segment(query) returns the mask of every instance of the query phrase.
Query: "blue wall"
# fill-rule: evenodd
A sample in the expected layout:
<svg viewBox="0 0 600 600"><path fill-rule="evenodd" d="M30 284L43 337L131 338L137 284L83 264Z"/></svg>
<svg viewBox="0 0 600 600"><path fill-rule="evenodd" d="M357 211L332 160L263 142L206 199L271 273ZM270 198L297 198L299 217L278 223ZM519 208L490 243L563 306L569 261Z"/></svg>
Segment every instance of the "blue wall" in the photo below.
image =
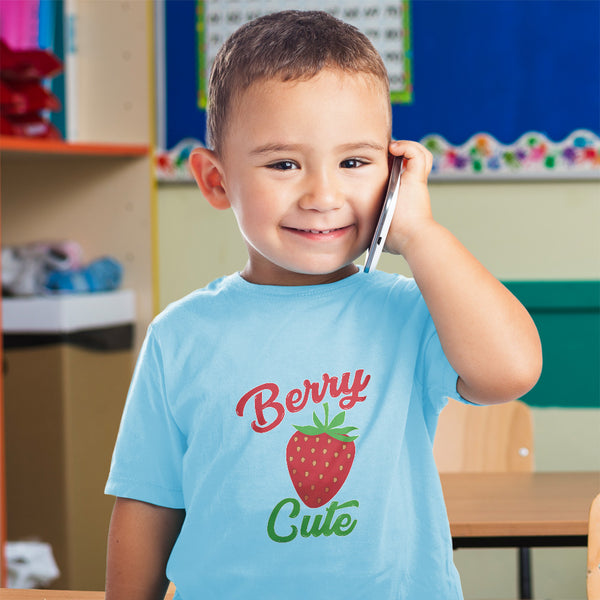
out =
<svg viewBox="0 0 600 600"><path fill-rule="evenodd" d="M455 145L463 144L474 133L487 132L508 145L529 130L540 131L554 141L560 141L576 129L588 129L600 135L600 0L411 0L414 98L412 105L394 105L394 137L418 140L431 133L438 133ZM167 147L171 148L184 137L205 140L205 114L196 106L197 54L195 28L196 0L166 0L167 96Z"/></svg>

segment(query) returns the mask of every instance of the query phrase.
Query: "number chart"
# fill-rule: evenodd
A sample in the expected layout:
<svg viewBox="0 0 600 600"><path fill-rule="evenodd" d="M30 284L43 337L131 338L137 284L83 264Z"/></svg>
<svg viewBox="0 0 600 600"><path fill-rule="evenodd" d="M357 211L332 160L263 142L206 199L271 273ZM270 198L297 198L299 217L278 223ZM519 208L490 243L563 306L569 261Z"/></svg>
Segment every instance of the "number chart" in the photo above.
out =
<svg viewBox="0 0 600 600"><path fill-rule="evenodd" d="M370 2L358 2L350 0L305 0L301 10L321 10L329 13L356 27L368 37L384 60L390 79L392 103L410 103L412 98L410 30L410 4L408 0L385 2L374 0ZM220 47L229 36L243 24L257 17L274 12L298 7L297 3L278 0L198 0L197 13L197 25L199 60L198 93L199 106L205 109L207 84L211 66Z"/></svg>

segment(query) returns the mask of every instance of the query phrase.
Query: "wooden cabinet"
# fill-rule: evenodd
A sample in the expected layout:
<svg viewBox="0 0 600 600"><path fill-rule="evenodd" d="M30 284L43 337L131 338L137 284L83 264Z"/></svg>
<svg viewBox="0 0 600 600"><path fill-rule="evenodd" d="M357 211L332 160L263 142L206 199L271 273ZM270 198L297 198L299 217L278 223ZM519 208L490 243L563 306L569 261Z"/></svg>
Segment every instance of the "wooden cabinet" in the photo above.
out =
<svg viewBox="0 0 600 600"><path fill-rule="evenodd" d="M152 95L152 2L138 0L111 2L103 0L75 0L77 36L76 99L77 140L66 142L0 137L1 183L1 233L3 246L37 241L74 240L82 246L86 262L107 254L120 261L124 268L123 287L134 290L136 299L136 328L134 351L138 350L146 328L155 311L154 222L155 189L152 176L151 103ZM5 537L10 514L5 514L5 499L0 497L0 537ZM0 405L0 427L3 414Z"/></svg>

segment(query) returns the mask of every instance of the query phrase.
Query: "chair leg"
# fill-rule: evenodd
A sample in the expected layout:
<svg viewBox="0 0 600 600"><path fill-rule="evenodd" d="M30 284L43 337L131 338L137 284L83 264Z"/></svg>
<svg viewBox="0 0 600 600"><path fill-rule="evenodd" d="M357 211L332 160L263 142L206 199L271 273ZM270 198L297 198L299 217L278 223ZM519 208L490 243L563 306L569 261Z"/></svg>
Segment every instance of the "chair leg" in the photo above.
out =
<svg viewBox="0 0 600 600"><path fill-rule="evenodd" d="M519 598L522 600L528 600L532 599L531 563L530 548L524 547L519 547L518 552L519 550Z"/></svg>

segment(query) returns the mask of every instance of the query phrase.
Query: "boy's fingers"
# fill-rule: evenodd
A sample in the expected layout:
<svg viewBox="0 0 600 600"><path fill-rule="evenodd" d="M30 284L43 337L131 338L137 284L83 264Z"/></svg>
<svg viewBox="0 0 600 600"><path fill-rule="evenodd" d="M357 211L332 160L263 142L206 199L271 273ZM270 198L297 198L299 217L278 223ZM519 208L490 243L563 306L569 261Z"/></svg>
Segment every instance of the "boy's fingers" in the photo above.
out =
<svg viewBox="0 0 600 600"><path fill-rule="evenodd" d="M405 140L399 140L390 142L389 149L390 153L396 156L404 156L407 164L405 166L406 170L415 174L420 174L426 179L431 170L433 162L433 155L424 146L417 142Z"/></svg>

